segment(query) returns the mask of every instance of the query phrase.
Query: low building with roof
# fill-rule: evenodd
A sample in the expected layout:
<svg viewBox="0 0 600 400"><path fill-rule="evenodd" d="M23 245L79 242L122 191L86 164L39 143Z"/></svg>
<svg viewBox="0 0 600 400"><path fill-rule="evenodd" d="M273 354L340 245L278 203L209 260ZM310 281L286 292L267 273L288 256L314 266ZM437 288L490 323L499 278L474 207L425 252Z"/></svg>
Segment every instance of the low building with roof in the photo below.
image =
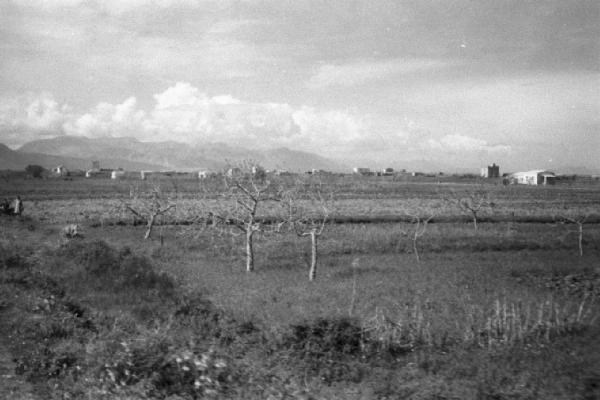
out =
<svg viewBox="0 0 600 400"><path fill-rule="evenodd" d="M540 170L534 170L522 172L513 173L510 177L511 182L516 184L537 185L551 185L555 184L556 176L553 172L546 170L538 169Z"/></svg>

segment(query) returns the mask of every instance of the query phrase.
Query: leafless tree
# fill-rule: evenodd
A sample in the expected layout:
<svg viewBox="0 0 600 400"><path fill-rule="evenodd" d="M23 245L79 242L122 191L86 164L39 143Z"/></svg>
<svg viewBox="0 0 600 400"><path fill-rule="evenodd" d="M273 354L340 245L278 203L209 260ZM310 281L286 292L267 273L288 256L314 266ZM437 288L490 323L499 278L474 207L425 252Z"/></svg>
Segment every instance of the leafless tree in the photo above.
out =
<svg viewBox="0 0 600 400"><path fill-rule="evenodd" d="M583 256L583 239L584 225L588 220L592 214L590 212L586 212L579 210L574 210L570 209L565 205L563 205L564 212L561 213L555 217L558 221L564 224L576 224L576 232L578 239L578 245L579 257Z"/></svg>
<svg viewBox="0 0 600 400"><path fill-rule="evenodd" d="M490 192L482 186L476 189L469 190L464 194L454 194L453 198L447 200L451 202L455 202L461 210L470 213L473 223L474 230L478 229L477 223L479 214L486 210L492 209L495 205L490 199Z"/></svg>
<svg viewBox="0 0 600 400"><path fill-rule="evenodd" d="M146 221L147 229L144 236L144 240L150 238L153 228L157 218L165 214L177 206L169 199L164 197L159 185L155 185L149 194L140 193L140 188L132 187L130 191L130 200L122 203L124 208L135 216Z"/></svg>
<svg viewBox="0 0 600 400"><path fill-rule="evenodd" d="M285 200L282 204L286 207L287 221L298 237L310 237L311 241L311 254L309 274L309 280L312 281L316 279L318 260L318 239L323 233L330 214L331 205L333 198L332 193L324 194L322 183L314 184L305 184L305 182L298 182L297 187L306 188L303 190L297 190L288 191L285 196Z"/></svg>
<svg viewBox="0 0 600 400"><path fill-rule="evenodd" d="M246 271L251 273L254 269L254 233L261 232L269 229L276 230L278 225L266 227L258 217L259 206L264 203L272 201L280 201L281 192L274 189L274 185L268 180L264 169L255 163L248 160L227 169L224 175L225 192L223 202L208 213L208 217L213 227L219 229L225 229L232 227L245 236ZM232 230L228 230L232 234L236 235Z"/></svg>
<svg viewBox="0 0 600 400"><path fill-rule="evenodd" d="M435 214L430 214L423 216L417 213L406 213L412 219L413 227L412 232L404 232L404 234L411 237L413 251L417 260L417 262L421 262L420 255L418 249L418 240L426 233L429 222L434 218Z"/></svg>

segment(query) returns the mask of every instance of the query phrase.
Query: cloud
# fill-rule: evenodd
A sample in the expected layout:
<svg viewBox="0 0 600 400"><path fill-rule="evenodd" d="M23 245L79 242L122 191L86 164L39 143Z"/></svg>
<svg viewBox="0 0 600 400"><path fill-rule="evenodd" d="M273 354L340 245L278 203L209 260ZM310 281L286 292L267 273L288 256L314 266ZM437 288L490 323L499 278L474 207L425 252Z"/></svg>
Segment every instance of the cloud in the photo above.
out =
<svg viewBox="0 0 600 400"><path fill-rule="evenodd" d="M208 142L219 142L251 148L267 148L286 147L338 157L368 156L381 161L403 159L413 154L459 156L504 155L511 152L510 145L491 144L484 140L458 134L452 134L437 138L429 134L421 134L411 121L395 126L368 115L357 115L341 110L323 110L304 105L296 107L286 103L266 102L262 103L250 102L228 95L210 96L189 83L179 82L154 96L154 104L146 110L140 108L136 97L130 97L117 104L103 102L82 113L76 113L67 105L62 105L47 93L0 103L0 127L8 127L10 144L20 144L36 138L68 134L90 137L135 137L143 141L171 140L193 144Z"/></svg>
<svg viewBox="0 0 600 400"><path fill-rule="evenodd" d="M188 83L180 82L153 96L154 104L148 112L139 108L136 97L130 97L117 104L101 102L85 113L75 113L68 105L61 105L49 94L4 100L0 107L0 127L9 128L13 131L21 130L21 138L11 137L11 142L23 142L51 134L55 136L67 134L90 137L121 136L132 136L142 140L172 140L189 143L208 142L221 142L255 148L268 148L284 146L307 150L339 148L362 139L368 129L364 119L339 110L319 110L309 106L294 107L288 104L271 102L259 103L243 101L230 95L210 96Z"/></svg>
<svg viewBox="0 0 600 400"><path fill-rule="evenodd" d="M437 152L448 153L466 152L473 153L477 153L484 152L494 154L508 153L511 151L511 147L507 145L490 145L487 141L457 134L452 134L450 135L446 135L438 140L434 139L429 139L425 142L430 149Z"/></svg>
<svg viewBox="0 0 600 400"><path fill-rule="evenodd" d="M18 144L34 139L60 134L63 123L71 117L71 108L65 104L59 104L50 93L43 92L37 95L30 93L14 98L8 98L0 99L0 133L3 137L2 140L9 144Z"/></svg>
<svg viewBox="0 0 600 400"><path fill-rule="evenodd" d="M13 2L19 5L44 10L63 10L69 8L80 7L86 7L92 9L97 9L115 15L119 15L142 8L148 8L165 9L175 7L198 8L204 6L208 3L214 3L214 0L125 0L100 0L96 1L82 0L19 0Z"/></svg>
<svg viewBox="0 0 600 400"><path fill-rule="evenodd" d="M68 134L85 136L90 137L115 136L135 136L143 126L145 116L145 112L136 108L137 102L136 97L130 97L120 104L114 105L107 103L100 103L90 112L71 119L63 124L63 131Z"/></svg>
<svg viewBox="0 0 600 400"><path fill-rule="evenodd" d="M314 89L318 89L333 86L352 86L364 84L372 81L383 80L399 74L408 74L446 67L453 65L450 62L430 59L393 59L395 60L373 61L361 61L338 65L328 64L321 66L316 73L308 80L307 87Z"/></svg>

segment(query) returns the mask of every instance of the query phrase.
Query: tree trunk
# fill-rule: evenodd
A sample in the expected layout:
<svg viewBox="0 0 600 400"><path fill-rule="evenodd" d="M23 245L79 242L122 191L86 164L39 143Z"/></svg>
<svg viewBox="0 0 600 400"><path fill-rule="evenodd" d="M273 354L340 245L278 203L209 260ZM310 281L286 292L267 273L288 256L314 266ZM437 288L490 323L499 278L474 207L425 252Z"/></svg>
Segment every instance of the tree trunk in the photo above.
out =
<svg viewBox="0 0 600 400"><path fill-rule="evenodd" d="M580 257L584 256L583 255L582 239L583 235L583 224L581 223L579 223L578 230L578 234L579 234L578 238L579 252Z"/></svg>
<svg viewBox="0 0 600 400"><path fill-rule="evenodd" d="M417 242L418 238L415 236L413 240L413 249L418 263L419 262L420 264L420 258L417 246Z"/></svg>
<svg viewBox="0 0 600 400"><path fill-rule="evenodd" d="M153 227L156 215L155 216L154 214L149 217L147 225L147 229L146 233L144 237L144 240L146 240L150 237Z"/></svg>
<svg viewBox="0 0 600 400"><path fill-rule="evenodd" d="M253 241L253 237L254 231L252 227L253 226L248 226L246 232L246 257L247 255L246 270L248 272L252 272L254 269L254 264Z"/></svg>
<svg viewBox="0 0 600 400"><path fill-rule="evenodd" d="M473 216L473 220L474 230L477 230L478 226L477 228L477 214L474 212L472 212Z"/></svg>
<svg viewBox="0 0 600 400"><path fill-rule="evenodd" d="M413 241L413 250L414 252L418 263L420 263L420 257L418 251L417 245L417 241L419 236L420 223L420 219L417 219L417 223L414 234Z"/></svg>
<svg viewBox="0 0 600 400"><path fill-rule="evenodd" d="M309 281L311 281L315 280L316 276L317 268L317 235L316 230L313 229L310 233L311 239L311 264L309 272Z"/></svg>

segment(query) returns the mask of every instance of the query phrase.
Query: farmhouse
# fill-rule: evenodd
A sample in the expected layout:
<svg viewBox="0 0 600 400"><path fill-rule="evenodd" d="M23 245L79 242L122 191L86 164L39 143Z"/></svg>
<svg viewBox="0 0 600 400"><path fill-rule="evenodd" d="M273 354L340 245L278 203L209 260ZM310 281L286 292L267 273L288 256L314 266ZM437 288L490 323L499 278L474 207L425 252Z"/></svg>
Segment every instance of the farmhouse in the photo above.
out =
<svg viewBox="0 0 600 400"><path fill-rule="evenodd" d="M372 173L369 168L358 167L354 167L353 169L353 173L363 175L372 175Z"/></svg>
<svg viewBox="0 0 600 400"><path fill-rule="evenodd" d="M117 169L119 170L113 170L111 173L111 179L121 179L125 178L125 171L121 169Z"/></svg>
<svg viewBox="0 0 600 400"><path fill-rule="evenodd" d="M481 169L481 177L486 178L498 178L500 175L499 166L494 163L494 164L488 166Z"/></svg>
<svg viewBox="0 0 600 400"><path fill-rule="evenodd" d="M551 185L555 183L556 177L554 173L546 170L531 170L533 171L519 172L513 173L510 177L511 182L516 184L539 185Z"/></svg>
<svg viewBox="0 0 600 400"><path fill-rule="evenodd" d="M60 165L52 169L52 172L57 175L60 176L67 176L68 174L68 170L62 165Z"/></svg>
<svg viewBox="0 0 600 400"><path fill-rule="evenodd" d="M99 175L101 172L100 166L100 162L98 161L92 161L92 168L86 171L85 176L87 178L91 178L91 177Z"/></svg>

